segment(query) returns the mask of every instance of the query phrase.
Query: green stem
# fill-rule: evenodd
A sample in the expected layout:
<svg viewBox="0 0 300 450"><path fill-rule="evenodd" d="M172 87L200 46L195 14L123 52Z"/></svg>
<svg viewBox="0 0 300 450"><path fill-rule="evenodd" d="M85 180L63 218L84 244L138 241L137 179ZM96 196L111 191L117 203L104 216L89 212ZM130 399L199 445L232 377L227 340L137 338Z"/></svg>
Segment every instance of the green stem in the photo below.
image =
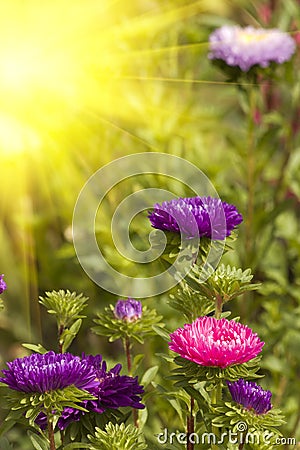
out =
<svg viewBox="0 0 300 450"><path fill-rule="evenodd" d="M215 302L215 317L216 319L220 319L221 318L223 303L223 297L222 299L221 295L217 294Z"/></svg>
<svg viewBox="0 0 300 450"><path fill-rule="evenodd" d="M215 405L220 403L222 399L222 383L223 382L219 381L214 388L211 393L211 401L212 405ZM219 428L214 426L212 426L212 433L217 437L215 438L219 438ZM214 450L218 450L218 445L216 444L212 444L211 449Z"/></svg>
<svg viewBox="0 0 300 450"><path fill-rule="evenodd" d="M131 344L129 339L126 335L126 337L123 341L124 348L127 362L127 367L129 377L130 376L132 376L132 368L131 349ZM138 414L136 409L134 408L132 409L134 425L138 428L139 427L138 420Z"/></svg>
<svg viewBox="0 0 300 450"><path fill-rule="evenodd" d="M63 324L61 324L58 329L58 343L59 353L63 353L63 343L61 341L61 337L63 333L65 328Z"/></svg>
<svg viewBox="0 0 300 450"><path fill-rule="evenodd" d="M256 88L251 86L248 95L249 106L248 129L247 156L247 192L248 198L247 198L246 231L246 240L245 245L247 262L246 260L246 266L248 266L252 259L253 255L253 225L254 209L255 187L255 145L256 141L255 136L255 123L254 119L256 106Z"/></svg>
<svg viewBox="0 0 300 450"><path fill-rule="evenodd" d="M124 341L124 347L126 356L127 364L128 373L131 377L132 373L131 375L132 366L131 355L130 349L131 351L131 346L130 341L128 337L126 337Z"/></svg>
<svg viewBox="0 0 300 450"><path fill-rule="evenodd" d="M50 443L50 450L56 450L54 436L54 432L51 420L49 419L49 415L47 420L48 424L48 435Z"/></svg>
<svg viewBox="0 0 300 450"><path fill-rule="evenodd" d="M190 402L190 411L188 411L187 418L187 450L194 450L194 443L192 442L190 442L190 436L193 432L194 434L194 399L195 398L191 397Z"/></svg>

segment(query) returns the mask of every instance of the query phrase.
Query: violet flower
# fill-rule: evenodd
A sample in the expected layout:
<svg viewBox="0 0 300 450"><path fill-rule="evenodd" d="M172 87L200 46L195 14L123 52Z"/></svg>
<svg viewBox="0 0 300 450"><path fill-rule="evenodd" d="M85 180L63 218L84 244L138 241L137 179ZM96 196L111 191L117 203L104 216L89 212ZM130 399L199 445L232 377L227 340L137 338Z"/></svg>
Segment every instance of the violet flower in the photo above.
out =
<svg viewBox="0 0 300 450"><path fill-rule="evenodd" d="M176 233L181 233L187 238L201 237L203 236L217 240L224 240L226 236L229 236L234 228L243 221L242 214L239 214L235 206L222 201L218 198L206 197L197 197L172 199L171 201L166 201L161 204L155 204L153 211L149 213L149 219L153 227L157 229L169 231Z"/></svg>
<svg viewBox="0 0 300 450"><path fill-rule="evenodd" d="M248 410L252 410L259 415L267 413L272 407L271 402L272 393L268 390L264 390L262 387L251 381L247 381L242 378L235 382L226 381L233 401L241 405Z"/></svg>
<svg viewBox="0 0 300 450"><path fill-rule="evenodd" d="M136 320L141 318L142 316L142 305L140 301L134 299L130 297L126 300L119 299L116 304L114 309L114 313L115 317L121 320L131 322L136 321Z"/></svg>
<svg viewBox="0 0 300 450"><path fill-rule="evenodd" d="M4 280L3 279L4 275L2 275L4 274L0 275L0 294L2 294L7 288L7 286Z"/></svg>

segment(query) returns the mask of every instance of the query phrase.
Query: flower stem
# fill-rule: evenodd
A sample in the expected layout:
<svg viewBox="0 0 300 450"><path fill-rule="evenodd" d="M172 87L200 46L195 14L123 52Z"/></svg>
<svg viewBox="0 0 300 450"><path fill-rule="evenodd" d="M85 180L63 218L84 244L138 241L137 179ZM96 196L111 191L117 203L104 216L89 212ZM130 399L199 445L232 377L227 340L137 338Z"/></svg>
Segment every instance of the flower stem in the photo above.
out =
<svg viewBox="0 0 300 450"><path fill-rule="evenodd" d="M132 365L131 358L131 354L130 349L131 351L131 346L130 341L128 337L126 337L124 343L124 347L126 356L127 364L128 374L131 375Z"/></svg>
<svg viewBox="0 0 300 450"><path fill-rule="evenodd" d="M216 319L220 319L221 317L223 302L223 297L222 299L221 295L217 294L215 302L215 317Z"/></svg>
<svg viewBox="0 0 300 450"><path fill-rule="evenodd" d="M211 401L212 405L215 405L221 402L222 398L222 381L218 382L214 389L212 390L211 395ZM212 432L217 439L219 436L219 429L213 425L212 428ZM218 445L216 444L212 444L211 447L212 450L218 450Z"/></svg>
<svg viewBox="0 0 300 450"><path fill-rule="evenodd" d="M247 267L251 261L252 263L253 251L253 226L254 208L255 186L255 122L256 98L256 94L255 87L250 87L250 91L248 93L249 108L248 129L247 159L247 192L248 196L247 201L246 233L246 240L245 244L246 254L248 257L248 261L245 262Z"/></svg>
<svg viewBox="0 0 300 450"><path fill-rule="evenodd" d="M58 343L59 353L63 353L63 342L61 342L61 337L63 333L65 328L63 324L61 324L58 329Z"/></svg>
<svg viewBox="0 0 300 450"><path fill-rule="evenodd" d="M193 432L194 434L194 399L195 398L191 397L190 402L190 411L188 411L187 420L187 450L194 450L194 443L190 441L190 436Z"/></svg>
<svg viewBox="0 0 300 450"><path fill-rule="evenodd" d="M131 344L129 339L126 335L126 337L123 341L125 353L126 355L127 365L128 375L131 376L132 376L132 368L131 349ZM138 414L136 409L134 408L132 409L134 425L138 428L139 427L138 420Z"/></svg>
<svg viewBox="0 0 300 450"><path fill-rule="evenodd" d="M50 421L49 416L47 421L48 423L48 435L50 443L50 450L56 450L54 436L54 432L51 420Z"/></svg>

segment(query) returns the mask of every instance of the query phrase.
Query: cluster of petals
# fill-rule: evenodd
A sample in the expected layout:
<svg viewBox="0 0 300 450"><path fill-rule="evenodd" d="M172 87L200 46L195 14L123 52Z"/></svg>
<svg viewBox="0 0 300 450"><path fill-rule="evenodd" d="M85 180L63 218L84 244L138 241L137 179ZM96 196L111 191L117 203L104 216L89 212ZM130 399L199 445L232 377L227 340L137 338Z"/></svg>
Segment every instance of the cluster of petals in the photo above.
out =
<svg viewBox="0 0 300 450"><path fill-rule="evenodd" d="M237 382L232 382L226 381L233 401L241 405L245 408L254 412L259 415L267 413L272 407L271 400L272 394L269 390L265 390L254 382L252 381L248 381L240 378Z"/></svg>
<svg viewBox="0 0 300 450"><path fill-rule="evenodd" d="M139 385L137 377L132 377L120 374L122 366L118 364L107 372L107 366L101 355L92 356L83 354L81 358L68 353L58 354L51 351L45 354L33 354L7 363L8 369L4 369L0 382L4 383L11 389L27 393L45 393L73 386L86 391L94 396L95 400L85 401L79 404L86 409L100 414L109 409L115 409L128 406L140 409L145 407L141 402L141 396L144 392L143 387ZM66 407L58 421L58 428L64 429L72 422L80 419L84 412L75 408ZM37 418L36 422L43 429L47 424L46 414L41 412Z"/></svg>
<svg viewBox="0 0 300 450"><path fill-rule="evenodd" d="M118 364L108 372L106 362L102 360L101 355L94 356L90 355L86 356L83 355L83 359L95 370L97 383L96 387L87 390L95 396L95 400L84 401L80 405L89 411L101 414L110 409L116 409L127 406L138 409L142 409L145 407L141 402L141 396L144 392L143 387L138 384L138 377L132 377L119 374L122 368L121 364ZM72 408L65 408L58 422L58 426L62 431L71 423L79 420L85 412Z"/></svg>
<svg viewBox="0 0 300 450"><path fill-rule="evenodd" d="M1 295L4 291L5 290L7 289L7 286L4 280L3 279L4 275L2 275L4 274L0 275L0 293Z"/></svg>
<svg viewBox="0 0 300 450"><path fill-rule="evenodd" d="M45 354L34 354L13 360L7 363L8 368L2 371L4 376L0 380L1 382L7 384L11 389L28 393L43 393L54 390L63 389L69 386L73 385L80 389L89 390L97 385L95 373L92 367L84 360L69 353L58 354L52 351Z"/></svg>
<svg viewBox="0 0 300 450"><path fill-rule="evenodd" d="M140 301L134 299L130 297L126 300L119 299L116 304L114 309L114 313L115 317L121 320L126 321L132 322L141 318L142 316L142 305Z"/></svg>
<svg viewBox="0 0 300 450"><path fill-rule="evenodd" d="M224 25L213 32L210 36L210 48L209 59L215 59L222 60L229 66L236 66L246 73L252 66L258 65L262 67L267 67L272 62L281 64L289 60L295 51L296 45L294 39L288 34L278 29L270 29L256 28L249 26L244 28L237 26Z"/></svg>
<svg viewBox="0 0 300 450"><path fill-rule="evenodd" d="M169 348L184 358L203 366L213 366L223 368L238 364L244 363L254 358L261 352L264 342L247 326L233 320L221 319L206 316L198 318L192 324L185 324L183 328L179 328L170 335L171 341L169 344Z"/></svg>
<svg viewBox="0 0 300 450"><path fill-rule="evenodd" d="M243 221L242 214L239 214L235 206L222 201L218 198L197 196L189 198L178 198L163 202L162 204L155 204L153 211L149 213L149 219L153 227L157 229L179 233L188 238L192 238L205 236L214 240L224 240L226 236L229 236L234 228Z"/></svg>

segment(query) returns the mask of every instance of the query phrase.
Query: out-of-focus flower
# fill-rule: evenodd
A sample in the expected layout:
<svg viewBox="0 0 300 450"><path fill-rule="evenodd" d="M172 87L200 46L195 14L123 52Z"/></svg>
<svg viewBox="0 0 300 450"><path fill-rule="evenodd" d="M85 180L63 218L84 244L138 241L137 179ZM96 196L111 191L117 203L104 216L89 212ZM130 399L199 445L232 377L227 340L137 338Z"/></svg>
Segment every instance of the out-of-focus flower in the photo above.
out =
<svg viewBox="0 0 300 450"><path fill-rule="evenodd" d="M5 290L7 289L7 286L4 280L3 279L4 275L2 275L4 274L0 275L0 293L1 295L4 291Z"/></svg>
<svg viewBox="0 0 300 450"><path fill-rule="evenodd" d="M107 371L106 362L102 360L101 355L93 356L83 356L82 361L84 361L96 372L97 385L87 390L97 398L91 401L86 401L81 404L85 409L101 414L108 409L117 409L121 407L131 407L143 410L144 406L141 402L141 396L144 392L143 387L138 384L138 378L119 374L122 368L121 364L117 364L113 369ZM61 416L58 421L58 427L63 430L72 422L79 420L86 413L72 408L65 408Z"/></svg>
<svg viewBox="0 0 300 450"><path fill-rule="evenodd" d="M142 317L142 305L140 301L134 299L130 297L126 300L119 299L116 304L114 309L114 313L115 317L121 320L132 322Z"/></svg>
<svg viewBox="0 0 300 450"><path fill-rule="evenodd" d="M170 335L171 341L169 344L169 348L184 358L203 366L213 366L223 368L234 365L244 363L254 358L261 352L264 342L260 340L257 334L253 332L250 328L233 320L228 320L224 318L218 319L211 317L200 317L190 324L186 324L183 328L178 329Z"/></svg>
<svg viewBox="0 0 300 450"><path fill-rule="evenodd" d="M243 379L239 379L238 381L232 382L226 381L233 401L241 405L245 408L250 410L254 410L256 414L260 415L268 412L272 408L271 401L272 394L269 390L265 390L254 382L250 381L247 381Z"/></svg>
<svg viewBox="0 0 300 450"><path fill-rule="evenodd" d="M289 60L295 51L296 45L292 37L278 29L272 29L254 28L250 26L243 28L239 26L232 26L226 25L215 30L210 36L210 49L209 58L223 61L229 66L238 66L241 70L245 72L255 65L266 67L272 62L281 64Z"/></svg>
<svg viewBox="0 0 300 450"><path fill-rule="evenodd" d="M243 221L242 214L239 214L235 206L222 201L218 198L206 197L193 197L191 198L180 198L154 205L154 210L149 215L149 220L154 228L183 234L187 238L199 237L203 236L217 240L222 240L229 236L234 228Z"/></svg>
<svg viewBox="0 0 300 450"><path fill-rule="evenodd" d="M2 371L4 376L0 380L1 382L7 384L9 388L22 392L31 393L43 393L65 388L73 385L77 388L87 390L93 388L98 385L96 377L95 371L88 361L79 357L69 353L59 354L52 351L45 354L34 354L22 358L18 358L12 361L7 363L8 368Z"/></svg>

